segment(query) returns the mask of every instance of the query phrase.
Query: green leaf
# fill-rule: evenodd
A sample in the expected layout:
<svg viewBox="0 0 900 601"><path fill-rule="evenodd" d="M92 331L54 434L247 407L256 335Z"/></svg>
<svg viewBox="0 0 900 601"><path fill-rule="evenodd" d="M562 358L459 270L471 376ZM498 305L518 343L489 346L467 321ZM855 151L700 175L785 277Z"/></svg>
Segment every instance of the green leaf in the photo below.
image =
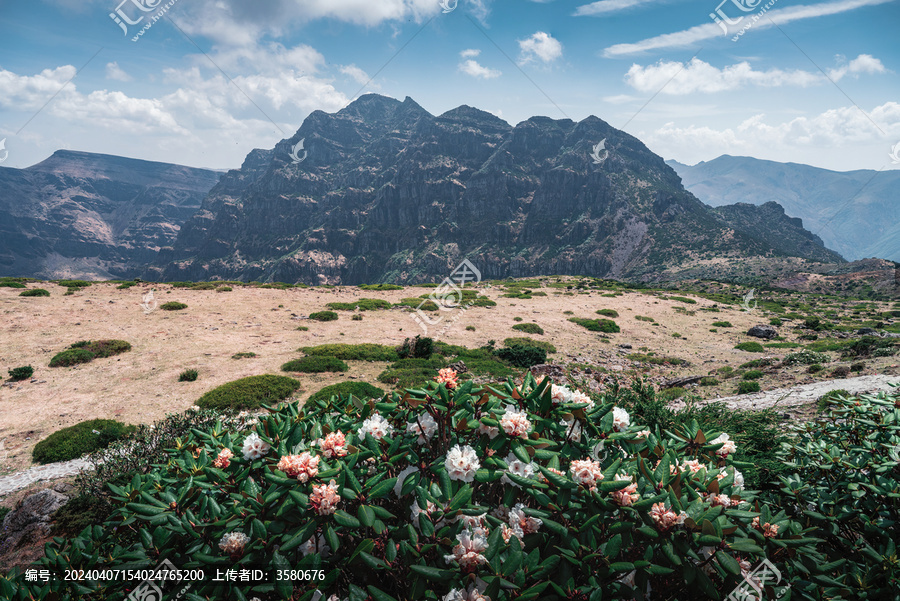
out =
<svg viewBox="0 0 900 601"><path fill-rule="evenodd" d="M275 584L275 588L280 597L286 599L291 597L293 593L293 586L290 580L276 580ZM273 567L276 569L276 577L279 570L290 570L291 566L287 559L277 551L274 551L273 558Z"/></svg>
<svg viewBox="0 0 900 601"><path fill-rule="evenodd" d="M448 512L458 510L470 502L473 494L473 489L469 484L465 484L454 496L450 501L448 507Z"/></svg>
<svg viewBox="0 0 900 601"><path fill-rule="evenodd" d="M381 498L394 488L397 478L395 477L380 482L372 487L368 495L368 498L373 499Z"/></svg>
<svg viewBox="0 0 900 601"><path fill-rule="evenodd" d="M502 571L501 572L503 576L510 576L516 572L522 564L523 556L522 548L520 542L517 537L513 536L510 540L508 547L510 548L506 559L503 563Z"/></svg>
<svg viewBox="0 0 900 601"><path fill-rule="evenodd" d="M622 536L618 533L608 540L604 551L605 555L611 559L615 559L618 555L621 549L622 545Z"/></svg>
<svg viewBox="0 0 900 601"><path fill-rule="evenodd" d="M371 585L370 584L367 588L371 594L375 601L396 601L398 600L377 588Z"/></svg>
<svg viewBox="0 0 900 601"><path fill-rule="evenodd" d="M344 510L337 510L334 514L334 519L336 523L342 526L350 528L360 528L360 521L355 518Z"/></svg>
<svg viewBox="0 0 900 601"><path fill-rule="evenodd" d="M719 550L714 554L719 564L729 573L737 577L741 577L741 567L737 560L723 551Z"/></svg>
<svg viewBox="0 0 900 601"><path fill-rule="evenodd" d="M366 505L361 505L358 509L358 516L359 520L363 525L367 527L371 527L374 523L375 519L375 514L374 510L370 507Z"/></svg>
<svg viewBox="0 0 900 601"><path fill-rule="evenodd" d="M430 580L444 581L449 579L456 575L457 572L453 570L441 569L435 567L416 564L413 564L409 566L411 571L421 575Z"/></svg>

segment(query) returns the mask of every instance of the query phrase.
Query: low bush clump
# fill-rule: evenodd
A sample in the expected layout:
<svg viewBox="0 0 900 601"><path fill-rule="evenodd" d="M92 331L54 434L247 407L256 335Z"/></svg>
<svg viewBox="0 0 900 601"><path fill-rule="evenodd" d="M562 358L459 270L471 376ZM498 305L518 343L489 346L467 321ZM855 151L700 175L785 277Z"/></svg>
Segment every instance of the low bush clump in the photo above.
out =
<svg viewBox="0 0 900 601"><path fill-rule="evenodd" d="M111 505L102 497L81 494L71 498L68 502L52 514L52 534L56 536L75 537L86 527L92 527L97 524L102 524L112 511Z"/></svg>
<svg viewBox="0 0 900 601"><path fill-rule="evenodd" d="M890 338L884 339L873 336L865 336L845 346L841 352L842 357L846 358L863 357L873 356L876 350L881 349L893 349L894 339Z"/></svg>
<svg viewBox="0 0 900 601"><path fill-rule="evenodd" d="M845 366L838 366L833 369L830 373L831 376L835 378L845 378L849 376L850 372L849 367Z"/></svg>
<svg viewBox="0 0 900 601"><path fill-rule="evenodd" d="M74 459L98 449L104 448L114 441L134 431L135 427L114 420L96 419L82 422L55 432L36 444L31 455L36 463L44 464Z"/></svg>
<svg viewBox="0 0 900 601"><path fill-rule="evenodd" d="M676 386L662 390L658 393L658 397L665 402L670 402L676 399L683 397L687 392L685 388Z"/></svg>
<svg viewBox="0 0 900 601"><path fill-rule="evenodd" d="M825 411L829 405L840 399L852 398L855 396L850 394L847 390L841 389L836 389L828 392L821 396L817 401L817 408L819 412Z"/></svg>
<svg viewBox="0 0 900 601"><path fill-rule="evenodd" d="M700 379L699 385L704 386L714 386L719 384L719 380L712 376L706 376Z"/></svg>
<svg viewBox="0 0 900 601"><path fill-rule="evenodd" d="M18 296L29 297L50 297L50 292L45 289L39 288L35 288L22 291Z"/></svg>
<svg viewBox="0 0 900 601"><path fill-rule="evenodd" d="M547 353L545 349L529 346L515 345L498 349L494 353L496 356L516 367L524 368L528 368L532 366L546 363Z"/></svg>
<svg viewBox="0 0 900 601"><path fill-rule="evenodd" d="M744 363L739 366L741 368L753 368L764 367L772 365L776 363L776 359L769 357L765 358L762 358L749 361Z"/></svg>
<svg viewBox="0 0 900 601"><path fill-rule="evenodd" d="M258 355L254 352L240 352L233 354L231 358L237 360L245 358L252 358Z"/></svg>
<svg viewBox="0 0 900 601"><path fill-rule="evenodd" d="M608 319L593 319L572 317L567 320L581 326L591 331L609 333L618 333L620 330L619 326L613 321Z"/></svg>
<svg viewBox="0 0 900 601"><path fill-rule="evenodd" d="M81 363L87 363L96 358L104 358L130 351L132 347L127 341L111 339L112 340L82 341L73 344L66 350L54 356L51 360L49 367L62 367L75 365Z"/></svg>
<svg viewBox="0 0 900 601"><path fill-rule="evenodd" d="M273 375L258 375L243 378L222 385L204 394L195 404L202 409L256 409L264 404L273 405L291 396L300 386L300 382L290 377Z"/></svg>
<svg viewBox="0 0 900 601"><path fill-rule="evenodd" d="M526 337L511 337L504 339L504 346L510 347L517 346L528 346L538 348L545 350L549 355L557 352L556 347L550 342L538 340Z"/></svg>
<svg viewBox="0 0 900 601"><path fill-rule="evenodd" d="M411 358L421 358L425 359L430 358L434 350L434 339L427 337L422 337L418 335L412 339L406 338L401 346L397 347L396 354L400 359Z"/></svg>
<svg viewBox="0 0 900 601"><path fill-rule="evenodd" d="M801 350L787 355L782 362L785 365L808 365L826 363L830 360L826 354L808 350Z"/></svg>
<svg viewBox="0 0 900 601"><path fill-rule="evenodd" d="M333 321L338 319L338 315L333 311L321 311L309 314L309 319L325 322L329 321Z"/></svg>
<svg viewBox="0 0 900 601"><path fill-rule="evenodd" d="M445 364L442 355L434 354L427 358L402 358L392 364L378 376L377 381L403 388L416 388L431 380L437 370L442 368Z"/></svg>
<svg viewBox="0 0 900 601"><path fill-rule="evenodd" d="M761 370L749 370L742 375L742 380L746 381L757 380L762 378L764 374Z"/></svg>
<svg viewBox="0 0 900 601"><path fill-rule="evenodd" d="M94 359L94 355L86 350L79 348L62 351L55 355L51 360L48 367L66 367L82 363L88 363Z"/></svg>
<svg viewBox="0 0 900 601"><path fill-rule="evenodd" d="M712 326L717 327L722 327L724 328L733 327L733 326L730 322L726 321L717 321L712 323Z"/></svg>
<svg viewBox="0 0 900 601"><path fill-rule="evenodd" d="M374 291L384 291L401 290L405 287L399 285L389 284L365 284L358 287L363 290Z"/></svg>
<svg viewBox="0 0 900 601"><path fill-rule="evenodd" d="M197 380L199 373L196 369L186 369L179 375L178 382L193 382Z"/></svg>
<svg viewBox="0 0 900 601"><path fill-rule="evenodd" d="M361 321L364 319L363 318L362 314L358 313L355 313L351 318L351 320L356 321Z"/></svg>
<svg viewBox="0 0 900 601"><path fill-rule="evenodd" d="M230 292L234 289L230 286L223 286L215 289L216 293Z"/></svg>
<svg viewBox="0 0 900 601"><path fill-rule="evenodd" d="M535 323L521 323L521 324L512 325L512 329L526 333L531 334L536 334L541 335L545 333L542 327Z"/></svg>
<svg viewBox="0 0 900 601"><path fill-rule="evenodd" d="M0 280L0 287L5 287L19 289L23 289L27 287L24 283L17 281L4 280Z"/></svg>
<svg viewBox="0 0 900 601"><path fill-rule="evenodd" d="M176 311L186 309L188 305L184 303L176 301L170 301L162 304L159 308L166 311Z"/></svg>
<svg viewBox="0 0 900 601"><path fill-rule="evenodd" d="M670 296L665 298L668 300L672 300L680 302L687 304L696 304L697 300L686 297L680 296Z"/></svg>
<svg viewBox="0 0 900 601"><path fill-rule="evenodd" d="M383 390L365 382L351 381L348 381L324 387L312 395L306 402L311 403L326 402L330 400L332 396L342 399L347 399L351 395L360 399L380 398L384 394Z"/></svg>
<svg viewBox="0 0 900 601"><path fill-rule="evenodd" d="M328 303L327 306L329 309L351 311L358 310L363 311L372 310L387 309L391 307L391 303L382 299L377 299L364 298L351 302L338 302Z"/></svg>
<svg viewBox="0 0 900 601"><path fill-rule="evenodd" d="M343 361L334 357L313 355L293 360L282 365L281 370L287 372L319 373L326 372L344 372L348 370L347 364Z"/></svg>
<svg viewBox="0 0 900 601"><path fill-rule="evenodd" d="M334 343L308 347L302 347L298 350L308 355L321 355L334 357L342 360L379 361L396 361L399 357L394 347L372 343L352 344Z"/></svg>
<svg viewBox="0 0 900 601"><path fill-rule="evenodd" d="M71 289L79 289L91 286L93 282L84 280L59 280L55 282L60 286L65 287Z"/></svg>
<svg viewBox="0 0 900 601"><path fill-rule="evenodd" d="M637 320L646 322L655 323L655 319L651 317L636 315L635 318Z"/></svg>
<svg viewBox="0 0 900 601"><path fill-rule="evenodd" d="M738 383L737 394L745 394L759 392L761 389L759 382L753 381L742 381Z"/></svg>
<svg viewBox="0 0 900 601"><path fill-rule="evenodd" d="M850 369L851 372L860 372L864 371L865 367L865 364L861 362L859 362L851 364Z"/></svg>
<svg viewBox="0 0 900 601"><path fill-rule="evenodd" d="M743 342L735 346L735 349L744 351L749 352L757 352L762 353L765 349L760 343L756 342Z"/></svg>
<svg viewBox="0 0 900 601"><path fill-rule="evenodd" d="M619 318L619 313L612 309L601 309L596 311L597 314L607 317L614 318Z"/></svg>
<svg viewBox="0 0 900 601"><path fill-rule="evenodd" d="M824 367L820 364L816 363L811 365L807 368L807 372L811 374L819 373L820 372L824 370Z"/></svg>
<svg viewBox="0 0 900 601"><path fill-rule="evenodd" d="M20 381L28 379L32 377L34 373L34 370L32 366L28 365L28 366L17 367L8 370L8 373L12 381Z"/></svg>

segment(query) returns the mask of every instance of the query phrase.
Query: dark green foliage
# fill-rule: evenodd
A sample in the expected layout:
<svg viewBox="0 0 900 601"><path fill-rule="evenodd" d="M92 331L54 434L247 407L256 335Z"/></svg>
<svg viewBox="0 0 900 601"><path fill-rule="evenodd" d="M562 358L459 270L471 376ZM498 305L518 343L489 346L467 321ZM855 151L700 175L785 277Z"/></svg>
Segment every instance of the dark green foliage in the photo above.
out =
<svg viewBox="0 0 900 601"><path fill-rule="evenodd" d="M72 498L52 515L52 535L70 538L77 536L84 528L103 523L112 511L112 505L102 497L81 494Z"/></svg>
<svg viewBox="0 0 900 601"><path fill-rule="evenodd" d="M783 325L783 320L777 317L774 317L769 320L770 325L775 326L779 326Z"/></svg>
<svg viewBox="0 0 900 601"><path fill-rule="evenodd" d="M516 367L524 368L528 368L534 365L546 363L546 350L539 348L528 346L521 346L517 345L498 349L494 352L496 356Z"/></svg>
<svg viewBox="0 0 900 601"><path fill-rule="evenodd" d="M196 369L185 369L179 376L178 382L193 382L197 380L199 374Z"/></svg>
<svg viewBox="0 0 900 601"><path fill-rule="evenodd" d="M757 380L762 378L764 374L761 370L749 370L742 375L742 380L747 381Z"/></svg>
<svg viewBox="0 0 900 601"><path fill-rule="evenodd" d="M487 297L482 296L466 303L471 306L480 307L492 307L496 306L496 302Z"/></svg>
<svg viewBox="0 0 900 601"><path fill-rule="evenodd" d="M824 329L822 324L820 318L816 317L809 317L804 319L804 326L809 329L817 331Z"/></svg>
<svg viewBox="0 0 900 601"><path fill-rule="evenodd" d="M783 361L783 365L796 365L800 364L807 365L827 363L829 359L827 355L809 350L804 350L792 353L791 353L786 356Z"/></svg>
<svg viewBox="0 0 900 601"><path fill-rule="evenodd" d="M33 366L26 366L18 367L7 370L12 381L19 381L31 378L34 372Z"/></svg>
<svg viewBox="0 0 900 601"><path fill-rule="evenodd" d="M745 394L759 392L761 389L759 382L753 381L741 381L738 385L737 394Z"/></svg>
<svg viewBox="0 0 900 601"><path fill-rule="evenodd" d="M234 354L231 358L234 359L252 358L257 356L258 355L254 352L239 352Z"/></svg>
<svg viewBox="0 0 900 601"><path fill-rule="evenodd" d="M298 350L308 355L321 355L335 357L342 360L379 361L394 361L399 358L395 349L389 346L371 343L353 344L334 343L308 347L302 347Z"/></svg>
<svg viewBox="0 0 900 601"><path fill-rule="evenodd" d="M545 333L542 327L535 323L521 323L512 326L512 329L523 332L531 334L537 334L541 335Z"/></svg>
<svg viewBox="0 0 900 601"><path fill-rule="evenodd" d="M750 368L766 367L772 365L777 361L773 358L762 358L749 361L742 364L738 367L745 369Z"/></svg>
<svg viewBox="0 0 900 601"><path fill-rule="evenodd" d="M855 398L855 395L853 395L846 390L842 389L836 389L828 392L820 397L817 401L817 408L819 412L825 411L829 405L840 399L846 399Z"/></svg>
<svg viewBox="0 0 900 601"><path fill-rule="evenodd" d="M54 282L63 287L79 289L91 286L93 282L82 280L59 280Z"/></svg>
<svg viewBox="0 0 900 601"><path fill-rule="evenodd" d="M49 367L65 367L83 363L88 363L94 359L94 354L83 349L80 348L76 349L71 349L59 353L52 358Z"/></svg>
<svg viewBox="0 0 900 601"><path fill-rule="evenodd" d="M614 321L607 319L593 319L572 317L567 320L592 331L610 333L616 333L620 331L620 329Z"/></svg>
<svg viewBox="0 0 900 601"><path fill-rule="evenodd" d="M670 296L665 298L668 300L672 300L688 304L696 304L697 300L686 297L680 296Z"/></svg>
<svg viewBox="0 0 900 601"><path fill-rule="evenodd" d="M336 302L328 303L327 306L329 309L338 310L353 311L358 308L361 311L387 309L391 307L391 303L382 299L377 299L364 298L349 302Z"/></svg>
<svg viewBox="0 0 900 601"><path fill-rule="evenodd" d="M299 326L295 329L298 331L309 331L309 328L305 326Z"/></svg>
<svg viewBox="0 0 900 601"><path fill-rule="evenodd" d="M771 343L765 343L764 346L766 348L798 348L802 346L801 344L790 342L775 342Z"/></svg>
<svg viewBox="0 0 900 601"><path fill-rule="evenodd" d="M135 430L135 426L130 426L114 420L97 419L82 422L55 432L35 445L32 455L35 462L42 464L71 460L98 449L104 448L114 441Z"/></svg>
<svg viewBox="0 0 900 601"><path fill-rule="evenodd" d="M218 293L225 292L229 292L233 291L233 288L229 286L224 286L216 289L217 294Z"/></svg>
<svg viewBox="0 0 900 601"><path fill-rule="evenodd" d="M513 337L504 339L504 345L508 347L517 346L529 346L545 350L549 354L556 353L557 351L556 347L551 343L526 337Z"/></svg>
<svg viewBox="0 0 900 601"><path fill-rule="evenodd" d="M661 390L658 394L658 397L662 400L666 402L670 402L674 400L682 397L686 394L686 390L682 387L673 387Z"/></svg>
<svg viewBox="0 0 900 601"><path fill-rule="evenodd" d="M717 321L712 323L712 326L717 327L733 327L733 326L730 322L726 321Z"/></svg>
<svg viewBox="0 0 900 601"><path fill-rule="evenodd" d="M397 356L402 359L409 358L430 358L434 350L434 339L417 335L414 339L407 338L400 347L397 348Z"/></svg>
<svg viewBox="0 0 900 601"><path fill-rule="evenodd" d="M327 401L333 396L337 396L345 399L351 395L361 399L380 398L385 394L383 390L365 382L351 381L344 382L324 387L312 395L306 402L309 403L321 400Z"/></svg>
<svg viewBox="0 0 900 601"><path fill-rule="evenodd" d="M322 311L318 312L310 313L309 318L313 320L324 322L338 320L338 314L332 311Z"/></svg>
<svg viewBox="0 0 900 601"><path fill-rule="evenodd" d="M204 394L196 403L201 409L255 409L264 404L273 405L291 396L300 386L300 382L290 377L273 375L258 375L244 378L224 384Z"/></svg>
<svg viewBox="0 0 900 601"><path fill-rule="evenodd" d="M812 364L814 365L810 365L807 369L807 373L814 374L822 371L825 368L820 364Z"/></svg>
<svg viewBox="0 0 900 601"><path fill-rule="evenodd" d="M885 339L873 336L866 336L853 341L844 348L841 353L843 357L848 358L873 356L877 349L892 348L894 345L894 339L889 338Z"/></svg>
<svg viewBox="0 0 900 601"><path fill-rule="evenodd" d="M600 309L595 312L598 314L606 317L615 318L619 317L619 313L612 309Z"/></svg>
<svg viewBox="0 0 900 601"><path fill-rule="evenodd" d="M865 367L865 364L861 362L859 362L851 364L850 369L851 372L860 372L864 371Z"/></svg>
<svg viewBox="0 0 900 601"><path fill-rule="evenodd" d="M378 381L403 388L417 388L434 379L439 369L444 367L444 358L437 353L427 358L402 358L392 364L378 376Z"/></svg>
<svg viewBox="0 0 900 601"><path fill-rule="evenodd" d="M760 343L756 342L744 342L735 346L735 349L742 350L748 352L764 352L764 347Z"/></svg>
<svg viewBox="0 0 900 601"><path fill-rule="evenodd" d="M50 297L50 292L45 289L38 288L31 289L25 290L19 294L19 296L28 297Z"/></svg>
<svg viewBox="0 0 900 601"><path fill-rule="evenodd" d="M70 348L80 348L93 354L95 358L105 358L126 352L131 350L131 344L123 340L108 339L110 340L101 340L88 342L87 344L77 343L81 346Z"/></svg>
<svg viewBox="0 0 900 601"><path fill-rule="evenodd" d="M651 317L636 315L635 318L637 320L646 322L655 323L655 319Z"/></svg>
<svg viewBox="0 0 900 601"><path fill-rule="evenodd" d="M13 288L19 289L26 288L26 285L18 281L0 280L0 287L4 287Z"/></svg>
<svg viewBox="0 0 900 601"><path fill-rule="evenodd" d="M184 303L176 301L170 301L162 304L159 308L166 311L174 311L186 309L188 305Z"/></svg>
<svg viewBox="0 0 900 601"><path fill-rule="evenodd" d="M476 331L476 330L475 326L469 325L465 327L466 331Z"/></svg>
<svg viewBox="0 0 900 601"><path fill-rule="evenodd" d="M356 321L361 321L364 319L363 318L362 314L356 313L358 314L354 314L351 318L351 320Z"/></svg>
<svg viewBox="0 0 900 601"><path fill-rule="evenodd" d="M374 291L383 291L402 290L403 286L384 283L386 284L368 284L360 285L359 288L363 290Z"/></svg>
<svg viewBox="0 0 900 601"><path fill-rule="evenodd" d="M717 378L710 376L706 376L701 379L699 383L702 386L714 386L720 383Z"/></svg>
<svg viewBox="0 0 900 601"><path fill-rule="evenodd" d="M315 373L330 372L342 372L347 371L348 367L345 362L334 357L313 355L290 361L282 365L282 371L291 372Z"/></svg>

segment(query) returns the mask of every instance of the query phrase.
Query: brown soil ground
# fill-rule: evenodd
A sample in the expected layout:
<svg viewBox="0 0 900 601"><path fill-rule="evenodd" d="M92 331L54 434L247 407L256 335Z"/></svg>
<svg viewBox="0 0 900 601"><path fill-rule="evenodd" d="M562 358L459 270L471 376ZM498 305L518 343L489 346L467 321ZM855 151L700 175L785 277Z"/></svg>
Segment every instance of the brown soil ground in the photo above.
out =
<svg viewBox="0 0 900 601"><path fill-rule="evenodd" d="M267 289L235 286L232 292L189 290L153 284L158 302L187 302L187 310L144 312L139 305L150 284L119 290L112 284L96 284L65 297L65 288L46 282L52 297L20 297L18 289L0 288L0 360L1 370L29 364L35 367L34 380L0 387L0 475L30 466L32 446L56 430L92 418L112 418L128 423L148 423L191 406L204 392L229 381L256 374L277 373L284 362L299 356L298 347L337 342L399 344L407 337L423 333L409 311L400 308L364 312L362 321L351 321L349 312L339 312L339 321L321 322L304 319L309 313L326 309L326 303L364 298L381 298L392 302L430 292L426 287L378 293L354 288ZM430 330L429 335L451 344L473 347L525 334L511 329L517 316L540 325L546 334L533 337L552 342L559 350L553 362L585 364L625 375L640 367L624 356L645 349L690 361L691 366L653 368L659 378L708 373L725 365L737 366L754 358L785 355L791 349L769 349L765 356L733 349L738 342L753 340L744 335L750 326L768 321L760 312L743 312L739 307L721 306L719 312L699 311L716 303L699 297L693 306L636 291L612 298L600 296L604 291L567 295L554 288L544 288L548 296L522 299L501 298L502 288L482 287L481 292L499 303L496 308L468 308L444 334L438 332L452 317ZM48 368L51 357L78 340L125 339L134 346L130 352L75 367ZM386 363L350 362L350 371L342 374L300 375L302 399L326 385L353 378L386 387L375 379ZM570 316L597 318L596 309L616 309L621 333L610 335L595 334L567 321ZM763 381L764 389L802 383L812 379L799 368ZM868 362L865 373L892 373L896 358ZM737 383L733 380L702 391L705 397L732 394ZM201 373L196 382L178 383L178 374L189 367ZM734 327L710 332L712 321L730 321ZM256 352L258 357L234 360L233 353ZM659 325L634 319L637 315L652 317ZM695 311L694 316L676 311L675 307ZM632 344L633 350L619 349L620 344Z"/></svg>

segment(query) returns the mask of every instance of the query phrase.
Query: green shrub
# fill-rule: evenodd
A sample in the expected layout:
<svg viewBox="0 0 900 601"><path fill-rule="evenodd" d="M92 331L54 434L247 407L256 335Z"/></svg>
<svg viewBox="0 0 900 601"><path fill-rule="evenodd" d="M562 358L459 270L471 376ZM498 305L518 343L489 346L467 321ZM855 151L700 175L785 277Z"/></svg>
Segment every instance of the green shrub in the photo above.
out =
<svg viewBox="0 0 900 601"><path fill-rule="evenodd" d="M772 342L766 343L764 345L765 348L798 348L802 346L801 344L790 342Z"/></svg>
<svg viewBox="0 0 900 601"><path fill-rule="evenodd" d="M299 326L295 329L298 331L309 331L309 328L305 326Z"/></svg>
<svg viewBox="0 0 900 601"><path fill-rule="evenodd" d="M655 319L651 317L636 315L635 318L637 320L646 322L655 323Z"/></svg>
<svg viewBox="0 0 900 601"><path fill-rule="evenodd" d="M802 350L787 355L783 360L783 365L799 365L797 364L808 365L826 363L830 360L827 355L823 353L819 353L808 350Z"/></svg>
<svg viewBox="0 0 900 601"><path fill-rule="evenodd" d="M79 348L87 351L93 354L95 358L105 358L126 352L131 350L131 344L123 340L110 339L106 340L91 341L84 344L83 341L77 345L69 348Z"/></svg>
<svg viewBox="0 0 900 601"><path fill-rule="evenodd" d="M364 319L363 318L362 314L358 313L355 313L351 318L352 321L361 321Z"/></svg>
<svg viewBox="0 0 900 601"><path fill-rule="evenodd" d="M50 292L45 289L39 288L35 288L22 291L18 296L29 297L50 297Z"/></svg>
<svg viewBox="0 0 900 601"><path fill-rule="evenodd" d="M765 374L760 370L749 370L742 375L742 380L747 381L757 380L762 378Z"/></svg>
<svg viewBox="0 0 900 601"><path fill-rule="evenodd" d="M522 323L512 326L512 329L526 333L531 334L536 334L541 335L545 333L542 327L535 323Z"/></svg>
<svg viewBox="0 0 900 601"><path fill-rule="evenodd" d="M291 396L300 386L300 382L290 377L271 375L258 375L243 378L222 385L204 394L196 403L201 409L255 409L264 404L273 405Z"/></svg>
<svg viewBox="0 0 900 601"><path fill-rule="evenodd" d="M475 326L469 325L465 327L466 331L476 331L476 330Z"/></svg>
<svg viewBox="0 0 900 601"><path fill-rule="evenodd" d="M670 296L665 298L668 300L672 300L688 304L696 304L697 300L686 297L680 296Z"/></svg>
<svg viewBox="0 0 900 601"><path fill-rule="evenodd" d="M287 372L319 373L326 372L344 372L348 370L347 364L343 361L334 357L322 356L313 355L290 361L282 365L281 370Z"/></svg>
<svg viewBox="0 0 900 601"><path fill-rule="evenodd" d="M94 359L94 354L86 350L79 348L75 348L60 352L53 357L49 365L51 367L65 367L83 363L88 363Z"/></svg>
<svg viewBox="0 0 900 601"><path fill-rule="evenodd" d="M842 349L841 354L843 358L866 357L872 356L876 350L884 348L892 348L894 344L894 339L890 338L884 339L873 336L866 336L853 341L848 344Z"/></svg>
<svg viewBox="0 0 900 601"><path fill-rule="evenodd" d="M865 367L865 364L861 362L859 362L851 364L850 369L851 372L860 372L864 371Z"/></svg>
<svg viewBox="0 0 900 601"><path fill-rule="evenodd" d="M233 291L233 288L229 286L224 286L222 287L216 288L216 292L219 293L225 292L229 292Z"/></svg>
<svg viewBox="0 0 900 601"><path fill-rule="evenodd" d="M837 366L830 372L832 377L837 378L846 378L850 373L850 369L846 366Z"/></svg>
<svg viewBox="0 0 900 601"><path fill-rule="evenodd" d="M482 296L468 302L467 304L477 307L493 307L497 305L497 303L489 298Z"/></svg>
<svg viewBox="0 0 900 601"><path fill-rule="evenodd" d="M431 300L427 300L423 301L422 299L414 297L402 298L400 302L395 304L395 306L403 306L426 311L438 311L439 309L438 304Z"/></svg>
<svg viewBox="0 0 900 601"><path fill-rule="evenodd" d="M687 392L685 388L681 387L672 387L660 391L657 396L662 400L666 402L670 402L676 399L683 397Z"/></svg>
<svg viewBox="0 0 900 601"><path fill-rule="evenodd" d="M32 377L34 373L34 370L32 366L29 365L27 366L18 367L7 370L12 381L20 381L28 379Z"/></svg>
<svg viewBox="0 0 900 601"><path fill-rule="evenodd" d="M27 287L24 283L16 281L2 280L0 283L0 287L7 287L9 288L22 289Z"/></svg>
<svg viewBox="0 0 900 601"><path fill-rule="evenodd" d="M63 287L66 287L70 289L78 289L87 287L91 286L93 282L89 281L81 280L59 280L54 282Z"/></svg>
<svg viewBox="0 0 900 601"><path fill-rule="evenodd" d="M528 368L534 365L542 364L546 363L547 354L545 349L528 346L515 345L498 349L493 353L498 357L516 367L524 368Z"/></svg>
<svg viewBox="0 0 900 601"><path fill-rule="evenodd" d="M298 350L308 355L321 355L334 357L345 361L349 360L372 361L396 361L399 357L394 347L372 343L350 344L334 343L308 347L302 347Z"/></svg>
<svg viewBox="0 0 900 601"><path fill-rule="evenodd" d="M777 317L774 317L769 320L769 324L773 326L779 326L783 325L783 320Z"/></svg>
<svg viewBox="0 0 900 601"><path fill-rule="evenodd" d="M343 399L349 398L350 395L361 399L380 398L385 394L383 390L365 382L351 381L348 381L324 387L312 395L306 402L307 404L321 402L327 402L333 396Z"/></svg>
<svg viewBox="0 0 900 601"><path fill-rule="evenodd" d="M186 309L188 305L184 303L176 301L170 301L162 304L159 308L166 311L174 311Z"/></svg>
<svg viewBox="0 0 900 601"><path fill-rule="evenodd" d="M337 313L330 311L321 311L309 314L309 319L320 321L322 322L333 321L338 319Z"/></svg>
<svg viewBox="0 0 900 601"><path fill-rule="evenodd" d="M405 287L399 285L389 284L366 284L358 286L360 289L370 291L384 291L401 290Z"/></svg>
<svg viewBox="0 0 900 601"><path fill-rule="evenodd" d="M435 354L427 358L402 358L392 364L378 376L377 381L403 388L417 388L434 379L438 372L444 365L444 361L440 354Z"/></svg>
<svg viewBox="0 0 900 601"><path fill-rule="evenodd" d="M179 376L178 382L193 382L197 380L199 374L196 369L185 369Z"/></svg>
<svg viewBox="0 0 900 601"><path fill-rule="evenodd" d="M744 342L735 346L735 349L744 351L749 352L764 352L764 347L760 343L756 342Z"/></svg>
<svg viewBox="0 0 900 601"><path fill-rule="evenodd" d="M619 313L612 309L601 309L596 311L597 314L607 317L614 318L619 318Z"/></svg>
<svg viewBox="0 0 900 601"><path fill-rule="evenodd" d="M114 420L96 419L82 422L55 432L36 444L32 452L32 457L36 463L44 464L70 460L107 446L112 442L134 431L135 427L124 424Z"/></svg>
<svg viewBox="0 0 900 601"><path fill-rule="evenodd" d="M855 395L853 395L846 390L842 389L836 389L828 392L821 396L817 401L817 408L820 413L825 411L830 403L832 404L841 399L855 398Z"/></svg>
<svg viewBox="0 0 900 601"><path fill-rule="evenodd" d="M434 339L427 337L422 337L418 335L414 339L406 338L401 346L397 348L396 354L400 359L411 358L429 358L433 354L434 348Z"/></svg>
<svg viewBox="0 0 900 601"><path fill-rule="evenodd" d="M759 382L753 381L740 381L738 385L737 393L740 395L745 394L759 392L761 389Z"/></svg>
<svg viewBox="0 0 900 601"><path fill-rule="evenodd" d="M391 303L382 299L377 299L364 298L351 302L336 302L328 303L327 306L329 309L351 311L358 310L363 311L372 310L387 309L391 307Z"/></svg>
<svg viewBox="0 0 900 601"><path fill-rule="evenodd" d="M762 358L749 361L742 364L738 367L745 369L749 368L753 368L764 367L772 365L776 363L776 359L772 358Z"/></svg>
<svg viewBox="0 0 900 601"><path fill-rule="evenodd" d="M514 317L513 320L517 322L522 322L524 318L516 316L518 317Z"/></svg>
<svg viewBox="0 0 900 601"><path fill-rule="evenodd" d="M717 321L712 323L712 326L717 327L721 327L725 328L729 327L733 327L733 326L730 322L726 321Z"/></svg>
<svg viewBox="0 0 900 601"><path fill-rule="evenodd" d="M103 523L112 511L112 505L102 497L81 494L70 498L68 502L53 513L52 518L52 535L70 538L75 537L86 528Z"/></svg>
<svg viewBox="0 0 900 601"><path fill-rule="evenodd" d="M811 365L807 368L807 372L811 374L813 374L821 372L824 368L821 364L816 363Z"/></svg>
<svg viewBox="0 0 900 601"><path fill-rule="evenodd" d="M231 358L237 360L245 358L252 358L257 356L258 355L254 352L239 352L234 354Z"/></svg>
<svg viewBox="0 0 900 601"><path fill-rule="evenodd" d="M526 337L513 337L504 339L504 346L510 347L515 346L529 346L545 350L549 354L556 353L557 351L556 347L551 343Z"/></svg>
<svg viewBox="0 0 900 601"><path fill-rule="evenodd" d="M607 319L593 319L572 317L567 320L581 326L591 331L610 333L616 333L620 331L620 329L614 321Z"/></svg>
<svg viewBox="0 0 900 601"><path fill-rule="evenodd" d="M700 379L699 385L704 386L714 386L719 384L719 380L717 378L710 376L706 376Z"/></svg>

